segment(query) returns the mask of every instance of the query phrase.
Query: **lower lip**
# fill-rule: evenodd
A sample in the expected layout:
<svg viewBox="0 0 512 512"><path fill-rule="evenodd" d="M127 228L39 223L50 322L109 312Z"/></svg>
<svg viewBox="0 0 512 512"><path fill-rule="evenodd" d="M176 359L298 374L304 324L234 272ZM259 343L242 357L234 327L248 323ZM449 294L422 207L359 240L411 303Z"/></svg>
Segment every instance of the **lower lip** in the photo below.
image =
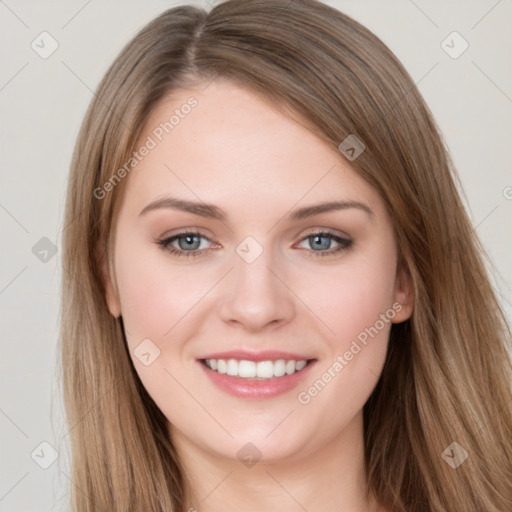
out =
<svg viewBox="0 0 512 512"><path fill-rule="evenodd" d="M286 393L294 388L308 376L312 368L315 364L317 360L312 360L301 370L290 375L262 380L253 380L225 374L221 374L216 371L212 370L201 361L197 361L200 366L212 383L228 394L239 398L254 399L262 399L271 398Z"/></svg>

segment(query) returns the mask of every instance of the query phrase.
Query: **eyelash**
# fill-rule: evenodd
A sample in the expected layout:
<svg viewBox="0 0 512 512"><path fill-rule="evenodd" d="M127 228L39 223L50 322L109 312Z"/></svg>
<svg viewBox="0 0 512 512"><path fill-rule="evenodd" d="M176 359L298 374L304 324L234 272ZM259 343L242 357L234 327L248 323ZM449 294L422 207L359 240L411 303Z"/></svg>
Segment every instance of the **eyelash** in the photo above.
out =
<svg viewBox="0 0 512 512"><path fill-rule="evenodd" d="M188 259L189 257L195 258L200 256L208 250L204 250L184 251L170 246L171 243L176 240L188 236L193 236L203 238L209 241L212 241L207 237L198 232L186 231L167 238L156 240L156 243L164 250L179 258L183 255ZM310 257L322 257L329 256L334 254L351 248L353 244L353 241L339 236L327 230L323 230L324 231L310 233L301 239L301 242L311 237L315 237L328 238L340 244L340 246L334 250L322 251L311 251Z"/></svg>

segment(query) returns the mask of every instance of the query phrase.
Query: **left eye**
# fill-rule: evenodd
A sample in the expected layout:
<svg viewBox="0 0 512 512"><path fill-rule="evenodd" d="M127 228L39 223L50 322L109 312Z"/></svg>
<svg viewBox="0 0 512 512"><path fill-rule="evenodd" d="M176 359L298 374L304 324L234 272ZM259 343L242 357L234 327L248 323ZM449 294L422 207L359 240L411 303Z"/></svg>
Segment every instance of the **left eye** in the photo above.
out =
<svg viewBox="0 0 512 512"><path fill-rule="evenodd" d="M312 233L301 240L308 241L312 247L316 247L318 250L323 248L330 249L326 245L330 246L333 241L337 243L339 247L324 251L313 250L314 256L327 256L352 247L353 241L349 239L341 237L331 232L320 232L318 233Z"/></svg>
<svg viewBox="0 0 512 512"><path fill-rule="evenodd" d="M204 249L198 251L200 244L196 240L201 239L209 241L209 239L199 233L194 233L184 232L186 233L181 233L168 238L157 241L158 244L163 248L167 250L172 254L179 256L184 255L188 258L190 256L195 257L204 252ZM178 248L172 245L170 245L177 241L178 243Z"/></svg>

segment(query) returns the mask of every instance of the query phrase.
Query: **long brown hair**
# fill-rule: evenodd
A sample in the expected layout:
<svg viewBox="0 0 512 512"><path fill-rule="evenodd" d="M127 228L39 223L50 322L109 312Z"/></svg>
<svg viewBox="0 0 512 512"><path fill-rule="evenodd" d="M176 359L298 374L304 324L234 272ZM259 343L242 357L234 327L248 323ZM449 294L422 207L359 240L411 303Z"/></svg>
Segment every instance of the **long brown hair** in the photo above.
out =
<svg viewBox="0 0 512 512"><path fill-rule="evenodd" d="M390 511L504 512L512 509L512 439L510 329L491 286L484 263L489 260L470 223L457 189L461 185L439 130L412 79L392 52L372 32L337 10L315 0L227 0L208 11L186 5L168 10L143 28L121 52L101 82L87 112L76 145L70 173L63 234L61 336L64 398L70 432L72 456L72 500L74 512L183 511L185 477L166 429L166 419L142 386L127 351L122 322L109 314L100 269L101 258L111 259L112 233L127 176L100 199L96 193L131 156L151 108L172 90L222 77L235 81L300 120L334 149L351 134L365 144L365 151L350 164L380 194L393 222L400 254L399 260L412 278L416 306L410 320L392 326L386 362L380 380L364 408L365 461L370 492Z"/></svg>

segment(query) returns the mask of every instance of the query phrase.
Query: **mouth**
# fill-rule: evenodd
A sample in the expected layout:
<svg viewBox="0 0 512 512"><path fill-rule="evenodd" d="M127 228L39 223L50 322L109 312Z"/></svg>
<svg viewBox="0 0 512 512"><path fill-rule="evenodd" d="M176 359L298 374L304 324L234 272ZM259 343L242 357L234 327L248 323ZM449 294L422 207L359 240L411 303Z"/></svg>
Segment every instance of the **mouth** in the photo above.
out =
<svg viewBox="0 0 512 512"><path fill-rule="evenodd" d="M292 375L303 370L309 364L316 359L288 360L284 359L256 361L249 360L225 359L212 359L201 359L200 361L209 369L220 374L252 380L267 380L275 378L281 378L288 375Z"/></svg>
<svg viewBox="0 0 512 512"><path fill-rule="evenodd" d="M307 359L287 359L283 357L276 359L261 359L261 355L253 358L259 360L211 357L198 359L197 362L211 384L226 393L237 398L262 400L278 396L290 391L297 387L310 373L317 362L317 358Z"/></svg>

